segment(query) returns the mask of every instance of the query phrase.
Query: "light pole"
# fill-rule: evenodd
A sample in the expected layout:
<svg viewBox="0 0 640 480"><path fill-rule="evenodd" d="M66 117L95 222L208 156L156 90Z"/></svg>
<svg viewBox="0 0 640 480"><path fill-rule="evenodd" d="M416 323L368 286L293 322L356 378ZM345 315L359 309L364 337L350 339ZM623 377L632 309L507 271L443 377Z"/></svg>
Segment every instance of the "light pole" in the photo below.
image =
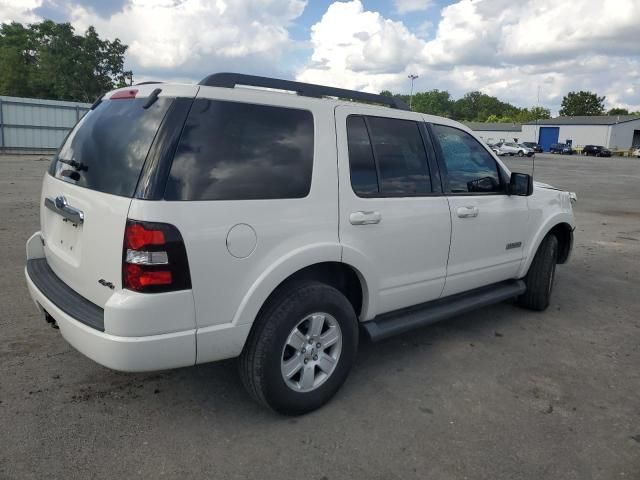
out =
<svg viewBox="0 0 640 480"><path fill-rule="evenodd" d="M538 85L537 88L537 99L535 120L536 124L536 140L535 138L536 143L539 143L539 132L538 119L539 115L540 99L540 85Z"/></svg>
<svg viewBox="0 0 640 480"><path fill-rule="evenodd" d="M412 100L414 84L415 79L419 78L419 75L413 74L411 74L407 76L409 77L407 78L411 79L411 83L410 100L409 106L411 111L412 105Z"/></svg>

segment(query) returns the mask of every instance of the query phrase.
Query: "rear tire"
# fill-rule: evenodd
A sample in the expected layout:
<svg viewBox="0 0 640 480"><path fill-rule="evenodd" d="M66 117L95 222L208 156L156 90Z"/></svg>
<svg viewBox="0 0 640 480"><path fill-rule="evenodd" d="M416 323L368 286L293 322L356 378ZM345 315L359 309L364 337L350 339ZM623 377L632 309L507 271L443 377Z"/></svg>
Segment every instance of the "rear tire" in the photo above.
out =
<svg viewBox="0 0 640 480"><path fill-rule="evenodd" d="M518 154L519 157L523 157L524 155L523 151L519 151Z"/></svg>
<svg viewBox="0 0 640 480"><path fill-rule="evenodd" d="M537 251L527 274L524 279L527 288L526 292L517 299L517 303L521 306L532 310L541 311L545 310L549 304L554 282L558 248L558 240L555 235L549 234L544 239Z"/></svg>
<svg viewBox="0 0 640 480"><path fill-rule="evenodd" d="M309 281L286 287L272 299L267 304L256 320L240 358L240 372L243 383L249 393L257 402L282 414L299 415L315 410L330 400L346 380L355 358L358 342L358 321L352 305L338 289L319 282ZM315 333L311 331L313 322L323 316L322 325ZM330 344L327 333L331 330L332 335L338 335L339 339ZM286 368L297 369L295 374L285 377ZM306 373L314 377L307 383ZM331 365L329 355L336 363Z"/></svg>

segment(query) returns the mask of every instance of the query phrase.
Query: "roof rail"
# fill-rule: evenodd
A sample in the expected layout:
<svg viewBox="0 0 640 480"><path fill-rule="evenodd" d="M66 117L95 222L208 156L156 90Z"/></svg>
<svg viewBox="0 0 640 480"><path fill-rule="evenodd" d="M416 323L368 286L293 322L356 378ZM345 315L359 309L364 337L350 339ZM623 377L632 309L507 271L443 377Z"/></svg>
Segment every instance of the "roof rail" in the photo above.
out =
<svg viewBox="0 0 640 480"><path fill-rule="evenodd" d="M405 102L398 98L394 97L332 87L273 78L235 73L218 73L207 76L198 85L231 88L240 85L276 89L296 92L299 95L303 96L321 98L326 96L365 102L376 103L386 105L392 108L404 110L410 110Z"/></svg>

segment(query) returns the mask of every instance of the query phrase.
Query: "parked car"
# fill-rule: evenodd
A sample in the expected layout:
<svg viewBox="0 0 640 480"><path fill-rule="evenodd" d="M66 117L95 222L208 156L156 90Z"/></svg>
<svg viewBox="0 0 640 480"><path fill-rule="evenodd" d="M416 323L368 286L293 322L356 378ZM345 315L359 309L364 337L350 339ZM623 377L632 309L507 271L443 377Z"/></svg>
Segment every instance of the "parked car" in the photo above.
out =
<svg viewBox="0 0 640 480"><path fill-rule="evenodd" d="M636 157L640 158L640 147L636 147L632 152L631 155Z"/></svg>
<svg viewBox="0 0 640 480"><path fill-rule="evenodd" d="M555 143L550 146L550 153L557 153L561 154L570 155L574 154L575 152L569 144L559 143Z"/></svg>
<svg viewBox="0 0 640 480"><path fill-rule="evenodd" d="M538 143L534 142L522 142L522 145L533 150L536 153L543 153L543 148Z"/></svg>
<svg viewBox="0 0 640 480"><path fill-rule="evenodd" d="M586 145L582 150L582 155L588 156L592 155L598 157L611 157L612 153L610 150L602 146L596 145Z"/></svg>
<svg viewBox="0 0 640 480"><path fill-rule="evenodd" d="M534 155L534 151L526 146L523 146L513 142L501 142L495 146L498 155L508 155L512 156L516 155L521 156L530 156Z"/></svg>
<svg viewBox="0 0 640 480"><path fill-rule="evenodd" d="M116 89L99 99L68 135L44 176L40 203L40 229L27 241L25 274L29 292L45 317L75 349L102 365L121 371L161 370L238 357L241 377L249 393L260 403L285 414L301 414L320 407L340 389L354 363L361 330L375 341L512 297L523 307L542 311L549 305L557 266L569 259L575 226L572 204L576 195L533 181L531 175L509 171L467 127L449 119L412 112L396 98L248 75L218 74L205 78L199 85L149 84Z"/></svg>

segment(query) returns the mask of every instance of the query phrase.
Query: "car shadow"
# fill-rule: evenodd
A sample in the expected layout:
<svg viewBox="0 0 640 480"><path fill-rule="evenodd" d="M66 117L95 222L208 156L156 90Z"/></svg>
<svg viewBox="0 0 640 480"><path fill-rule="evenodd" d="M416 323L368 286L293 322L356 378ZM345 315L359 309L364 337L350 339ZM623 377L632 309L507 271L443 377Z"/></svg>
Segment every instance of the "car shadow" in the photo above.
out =
<svg viewBox="0 0 640 480"><path fill-rule="evenodd" d="M144 408L149 397L167 410L167 414L180 417L182 411L197 412L209 418L224 414L226 422L246 422L247 417L267 422L280 421L283 417L262 407L252 400L244 389L239 377L237 359L222 361L167 371L138 374L127 374L100 368L99 378L87 378L89 384L93 385L88 394L82 391L77 394L78 399L90 400L94 397L114 397L113 391L120 392L120 397L127 398L132 409L140 401L139 407ZM361 397L372 387L368 384L372 378L383 378L396 370L401 371L398 365L428 365L431 355L435 361L450 342L471 344L492 341L504 341L501 330L513 322L516 316L536 314L506 303L502 303L431 325L376 343L372 342L362 334L357 358L349 379L331 404L339 405L355 397ZM474 354L470 347L469 355Z"/></svg>

